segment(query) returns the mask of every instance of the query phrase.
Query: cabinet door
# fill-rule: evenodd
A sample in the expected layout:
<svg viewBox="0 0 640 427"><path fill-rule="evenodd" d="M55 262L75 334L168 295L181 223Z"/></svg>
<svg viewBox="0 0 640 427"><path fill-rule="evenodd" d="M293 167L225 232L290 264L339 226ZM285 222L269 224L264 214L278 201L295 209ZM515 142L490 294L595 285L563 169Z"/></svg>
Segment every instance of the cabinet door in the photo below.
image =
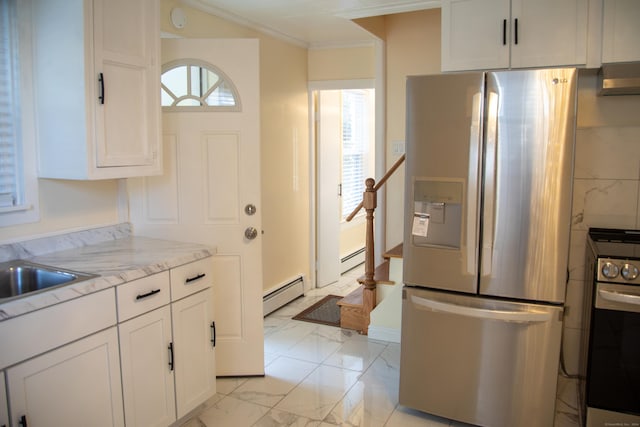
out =
<svg viewBox="0 0 640 427"><path fill-rule="evenodd" d="M585 64L587 48L587 22L588 0L512 0L511 22L512 41L511 52L511 67L514 68Z"/></svg>
<svg viewBox="0 0 640 427"><path fill-rule="evenodd" d="M602 51L602 62L605 63L615 62L640 61L640 2L637 0L604 0L604 6Z"/></svg>
<svg viewBox="0 0 640 427"><path fill-rule="evenodd" d="M174 357L177 417L180 418L210 397L214 395L216 390L214 340L216 327L212 327L213 317L213 294L211 288L208 289L172 303L172 312L174 339Z"/></svg>
<svg viewBox="0 0 640 427"><path fill-rule="evenodd" d="M97 167L124 166L153 166L157 161L159 146L159 116L160 112L159 87L159 62L158 2L153 0L94 0L94 54L97 95L95 121Z"/></svg>
<svg viewBox="0 0 640 427"><path fill-rule="evenodd" d="M155 426L162 427L167 426L175 421L175 400L173 371L170 366L169 346L171 342L171 315L169 306L167 305L139 317L134 318L119 325L120 342L125 418L127 426L151 427Z"/></svg>
<svg viewBox="0 0 640 427"><path fill-rule="evenodd" d="M21 418L25 417L29 427L49 426L84 427L88 425L110 427L124 425L117 333L116 327L103 331L27 361L7 370L7 378L9 401L12 417L12 425L16 426L20 425Z"/></svg>
<svg viewBox="0 0 640 427"><path fill-rule="evenodd" d="M4 372L0 372L0 427L8 427L9 425L8 409L7 406L5 382L5 376Z"/></svg>
<svg viewBox="0 0 640 427"><path fill-rule="evenodd" d="M470 0L442 0L441 26L442 46L441 67L443 71L470 70L493 68L507 68L509 64L509 52L510 28L509 24L510 6L509 0L488 0L484 1Z"/></svg>

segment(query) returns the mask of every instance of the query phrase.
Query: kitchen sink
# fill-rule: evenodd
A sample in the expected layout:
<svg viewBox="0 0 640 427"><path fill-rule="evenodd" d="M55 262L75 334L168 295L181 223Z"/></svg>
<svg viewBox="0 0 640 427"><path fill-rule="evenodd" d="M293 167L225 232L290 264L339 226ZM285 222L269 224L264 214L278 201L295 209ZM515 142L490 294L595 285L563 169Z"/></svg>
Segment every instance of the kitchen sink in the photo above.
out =
<svg viewBox="0 0 640 427"><path fill-rule="evenodd" d="M0 300L22 296L64 285L75 283L93 278L99 276L91 274L83 273L35 263L23 260L15 260L7 262L0 263Z"/></svg>

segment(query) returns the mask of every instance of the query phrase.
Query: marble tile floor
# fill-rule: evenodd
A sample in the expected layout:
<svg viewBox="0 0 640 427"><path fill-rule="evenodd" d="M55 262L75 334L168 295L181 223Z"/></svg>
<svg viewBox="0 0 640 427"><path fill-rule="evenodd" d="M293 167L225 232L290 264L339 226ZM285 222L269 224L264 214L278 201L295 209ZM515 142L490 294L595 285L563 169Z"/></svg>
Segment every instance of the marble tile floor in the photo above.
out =
<svg viewBox="0 0 640 427"><path fill-rule="evenodd" d="M398 391L400 344L373 340L355 332L334 327L292 320L291 317L328 294L345 295L358 286L356 279L363 274L360 267L344 274L338 283L320 289L316 289L266 317L264 321L265 345L265 377L241 378L218 378L217 393L180 427L226 427L309 426L326 427L335 426L440 427L449 426L462 427L468 425L415 411L398 404ZM559 376L555 427L578 427L576 383Z"/></svg>

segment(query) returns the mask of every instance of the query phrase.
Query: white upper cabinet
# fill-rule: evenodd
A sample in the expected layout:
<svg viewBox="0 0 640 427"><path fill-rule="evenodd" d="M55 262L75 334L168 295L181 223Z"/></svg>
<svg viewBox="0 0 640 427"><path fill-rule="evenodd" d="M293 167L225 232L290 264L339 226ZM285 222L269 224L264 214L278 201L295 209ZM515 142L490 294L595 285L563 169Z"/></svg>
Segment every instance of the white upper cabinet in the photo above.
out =
<svg viewBox="0 0 640 427"><path fill-rule="evenodd" d="M636 0L604 0L603 23L602 54L602 63L620 62L640 61L640 1Z"/></svg>
<svg viewBox="0 0 640 427"><path fill-rule="evenodd" d="M442 71L486 69L487 68L509 68L510 14L510 0L489 0L485 1L471 0L443 0L441 13L442 59Z"/></svg>
<svg viewBox="0 0 640 427"><path fill-rule="evenodd" d="M39 154L39 177L75 179L101 179L153 175L161 173L160 115L159 28L159 2L151 0L34 0L33 12L34 38L34 72Z"/></svg>
<svg viewBox="0 0 640 427"><path fill-rule="evenodd" d="M442 70L447 71L577 65L586 64L587 46L587 34L588 0L442 0Z"/></svg>

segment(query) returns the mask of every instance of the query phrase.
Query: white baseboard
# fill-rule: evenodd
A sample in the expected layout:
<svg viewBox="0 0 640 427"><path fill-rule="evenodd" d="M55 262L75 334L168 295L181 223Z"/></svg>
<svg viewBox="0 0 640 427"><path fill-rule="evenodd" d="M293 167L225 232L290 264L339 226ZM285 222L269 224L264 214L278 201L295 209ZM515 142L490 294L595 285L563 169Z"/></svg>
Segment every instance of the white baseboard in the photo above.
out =
<svg viewBox="0 0 640 427"><path fill-rule="evenodd" d="M348 271L365 262L365 248L362 248L343 258L341 260L340 272L343 274Z"/></svg>
<svg viewBox="0 0 640 427"><path fill-rule="evenodd" d="M279 286L274 290L268 292L263 298L263 317L278 309L300 296L304 295L304 280L303 275L291 281L283 284Z"/></svg>
<svg viewBox="0 0 640 427"><path fill-rule="evenodd" d="M400 329L382 327L380 326L370 325L368 329L368 337L371 339L399 343L401 342L401 333Z"/></svg>

